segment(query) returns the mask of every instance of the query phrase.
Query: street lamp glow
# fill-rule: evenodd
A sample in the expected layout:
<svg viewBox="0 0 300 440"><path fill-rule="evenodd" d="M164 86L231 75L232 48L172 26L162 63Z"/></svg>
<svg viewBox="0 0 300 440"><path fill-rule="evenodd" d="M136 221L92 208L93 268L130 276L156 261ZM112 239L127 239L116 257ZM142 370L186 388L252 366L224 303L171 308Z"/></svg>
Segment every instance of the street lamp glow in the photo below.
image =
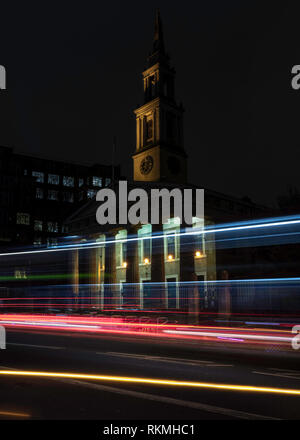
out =
<svg viewBox="0 0 300 440"><path fill-rule="evenodd" d="M170 254L169 256L168 254L168 259L169 261L173 261L174 260L174 256Z"/></svg>
<svg viewBox="0 0 300 440"><path fill-rule="evenodd" d="M149 258L146 258L145 257L144 262L146 265L150 264L150 262Z"/></svg>
<svg viewBox="0 0 300 440"><path fill-rule="evenodd" d="M195 257L199 259L203 257L203 253L200 251L196 251L195 256Z"/></svg>
<svg viewBox="0 0 300 440"><path fill-rule="evenodd" d="M128 264L129 263L125 262L123 264L123 268L127 268Z"/></svg>

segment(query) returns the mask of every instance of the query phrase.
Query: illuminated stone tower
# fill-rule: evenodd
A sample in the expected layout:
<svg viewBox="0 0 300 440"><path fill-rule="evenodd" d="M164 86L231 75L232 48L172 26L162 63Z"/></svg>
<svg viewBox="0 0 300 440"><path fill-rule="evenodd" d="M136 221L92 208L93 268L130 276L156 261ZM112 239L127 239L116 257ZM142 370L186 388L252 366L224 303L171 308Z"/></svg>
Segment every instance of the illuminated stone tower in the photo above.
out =
<svg viewBox="0 0 300 440"><path fill-rule="evenodd" d="M153 48L148 57L147 68L143 73L144 91L144 104L135 110L136 120L136 151L133 156L134 166L134 180L151 182L160 181L186 183L186 166L187 156L184 150L183 141L183 105L177 105L174 91L175 69L170 66L169 57L165 51L162 25L159 12L157 9L155 20L155 28Z"/></svg>

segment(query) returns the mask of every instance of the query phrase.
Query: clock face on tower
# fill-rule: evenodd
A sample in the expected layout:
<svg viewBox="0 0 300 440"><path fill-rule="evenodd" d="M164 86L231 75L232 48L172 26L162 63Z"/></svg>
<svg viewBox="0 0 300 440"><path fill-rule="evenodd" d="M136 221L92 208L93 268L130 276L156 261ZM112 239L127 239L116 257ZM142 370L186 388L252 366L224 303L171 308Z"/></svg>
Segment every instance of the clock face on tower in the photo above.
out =
<svg viewBox="0 0 300 440"><path fill-rule="evenodd" d="M141 174L146 175L150 173L153 167L154 161L152 157L153 156L147 155L142 161L140 166L140 170Z"/></svg>

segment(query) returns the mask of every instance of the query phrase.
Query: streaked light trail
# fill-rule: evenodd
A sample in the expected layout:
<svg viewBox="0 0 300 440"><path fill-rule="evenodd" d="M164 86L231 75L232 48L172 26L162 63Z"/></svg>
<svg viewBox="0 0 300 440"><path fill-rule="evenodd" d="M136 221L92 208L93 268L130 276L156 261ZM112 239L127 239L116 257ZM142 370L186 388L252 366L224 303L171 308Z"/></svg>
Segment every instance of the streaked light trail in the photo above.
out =
<svg viewBox="0 0 300 440"><path fill-rule="evenodd" d="M199 233L206 235L207 234L216 234L222 232L226 232L243 231L274 227L290 226L295 225L300 225L300 216L294 216L292 217L286 217L266 219L262 219L258 221L251 221L221 225L218 227L206 227L203 229L190 230L187 232L177 232L169 234L152 235L149 237L136 237L119 240L108 240L108 241L84 243L79 244L61 245L51 248L35 250L21 251L4 253L0 253L0 257L5 257L21 255L39 254L43 253L60 252L64 252L70 250L93 249L110 244L114 244L117 242L128 242L145 240L150 239L161 239L165 237L190 236L199 235Z"/></svg>
<svg viewBox="0 0 300 440"><path fill-rule="evenodd" d="M110 381L117 382L156 385L179 387L200 388L212 389L228 391L234 391L258 393L265 393L289 395L300 396L300 390L296 389L290 389L267 387L261 387L246 385L224 384L200 382L184 381L159 379L132 377L101 375L70 373L45 372L37 371L26 371L0 370L0 375L5 376L33 377L64 379L94 380L99 381Z"/></svg>

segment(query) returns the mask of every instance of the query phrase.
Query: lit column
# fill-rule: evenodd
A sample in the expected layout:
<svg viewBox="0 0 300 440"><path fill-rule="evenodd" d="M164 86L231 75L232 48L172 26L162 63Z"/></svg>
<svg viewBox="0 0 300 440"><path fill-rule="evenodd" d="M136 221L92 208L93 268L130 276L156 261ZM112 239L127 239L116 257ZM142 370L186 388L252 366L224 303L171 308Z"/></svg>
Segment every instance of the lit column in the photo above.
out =
<svg viewBox="0 0 300 440"><path fill-rule="evenodd" d="M137 236L137 232L138 228L131 227L128 231L128 235L129 241L127 241L126 269L126 282L123 287L123 306L134 307L140 307L140 283L139 272L138 249L138 243ZM134 241L129 239L134 238Z"/></svg>
<svg viewBox="0 0 300 440"><path fill-rule="evenodd" d="M180 302L180 308L188 312L190 316L195 315L196 311L195 306L195 300L194 296L195 292L195 285L189 283L195 281L195 264L194 260L195 256L195 252L194 235L181 235L180 238Z"/></svg>
<svg viewBox="0 0 300 440"><path fill-rule="evenodd" d="M90 278L90 265L91 251L88 249L80 249L78 259L79 257L79 299L78 303L80 308L85 309L89 309L91 304Z"/></svg>
<svg viewBox="0 0 300 440"><path fill-rule="evenodd" d="M77 249L71 252L71 264L72 284L72 302L75 307L78 305L79 287L79 260L78 249Z"/></svg>
<svg viewBox="0 0 300 440"><path fill-rule="evenodd" d="M157 300L155 301L159 309L166 308L165 276L165 267L164 244L164 236L162 228L162 225L152 225L152 236L158 235L162 237L157 239L152 240L152 245L151 268L151 283L160 283L157 285L152 287L152 297Z"/></svg>
<svg viewBox="0 0 300 440"><path fill-rule="evenodd" d="M111 309L114 304L114 288L116 267L115 248L115 233L107 233L105 241L106 241L105 246L105 262L104 285L104 292L103 305L104 309Z"/></svg>

